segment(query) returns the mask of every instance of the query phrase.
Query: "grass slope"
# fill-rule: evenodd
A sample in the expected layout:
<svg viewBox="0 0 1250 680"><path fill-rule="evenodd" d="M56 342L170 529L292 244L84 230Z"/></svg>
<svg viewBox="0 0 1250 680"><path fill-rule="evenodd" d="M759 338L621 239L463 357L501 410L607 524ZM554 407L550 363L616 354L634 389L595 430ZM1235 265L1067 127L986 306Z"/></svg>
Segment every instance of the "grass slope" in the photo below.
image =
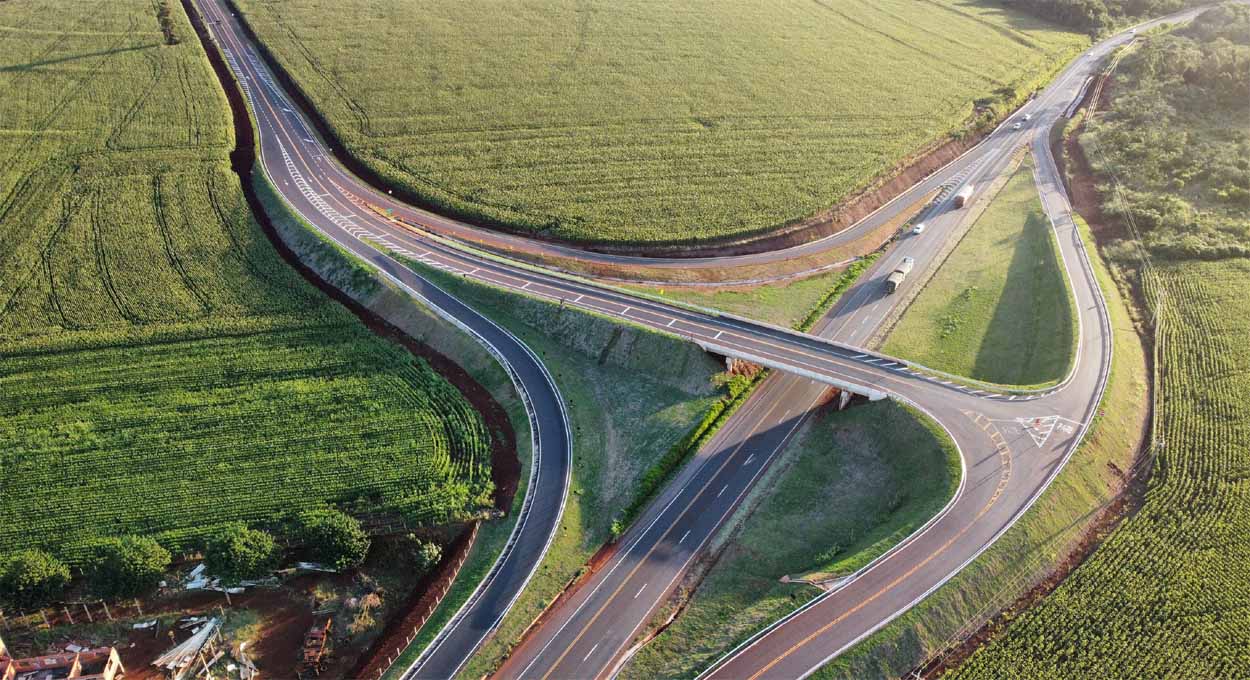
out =
<svg viewBox="0 0 1250 680"><path fill-rule="evenodd" d="M356 511L398 510L420 520L435 521L478 508L490 496L490 437L480 416L451 384L399 347L375 338L353 315L314 289L282 262L251 217L227 158L234 143L226 101L180 7L173 5L172 27L181 44L166 45L154 3L144 0L81 3L57 0L0 4L0 241L0 489L0 551L45 544L72 561L93 537L132 532L156 535L171 548L185 548L220 523L235 520L263 522L295 509L329 501Z"/></svg>
<svg viewBox="0 0 1250 680"><path fill-rule="evenodd" d="M574 459L571 486L561 526L540 569L495 634L468 663L462 675L476 678L489 671L519 638L525 628L584 566L595 551L611 537L611 522L632 502L640 477L697 423L722 394L711 382L720 365L695 346L667 336L620 325L609 320L539 300L508 293L438 271L423 269L422 273L518 336L542 358L555 378L568 407L574 436ZM511 524L511 515L506 522L486 524L457 584L458 597L441 606L436 616L448 618L492 563ZM395 678L417 655L437 629L431 624L400 658L389 675Z"/></svg>
<svg viewBox="0 0 1250 680"><path fill-rule="evenodd" d="M1143 349L1125 303L1102 261L1094 258L1094 269L1107 300L1114 332L1114 356L1111 377L1099 412L1078 451L1030 510L990 548L944 586L891 623L821 669L812 677L824 680L861 680L865 678L899 677L976 628L1046 576L1060 559L1076 546L1087 527L1107 507L1123 484L1125 471L1131 467L1147 414L1148 377ZM1076 219L1087 243L1093 240L1080 217Z"/></svg>
<svg viewBox="0 0 1250 680"><path fill-rule="evenodd" d="M735 644L809 600L817 592L812 585L779 582L786 574L820 578L849 574L889 548L932 517L952 495L959 479L959 461L953 445L941 430L911 410L889 401L864 405L845 412L823 412L810 422L774 468L775 482L760 485L756 508L732 537L678 619L631 660L622 673L622 678L693 677Z"/></svg>
<svg viewBox="0 0 1250 680"><path fill-rule="evenodd" d="M748 2L515 2L469 5L451 0L409 3L237 0L251 26L320 110L348 151L386 179L442 209L530 232L583 241L648 243L692 241L762 232L829 208L918 150L963 125L979 97L1022 95L1088 39L986 0L854 0L765 3Z"/></svg>
<svg viewBox="0 0 1250 680"><path fill-rule="evenodd" d="M883 351L947 372L1001 384L1033 385L1061 379L1066 375L1074 348L1075 321L1058 249L1034 185L1032 161L1026 160L990 204L890 332Z"/></svg>

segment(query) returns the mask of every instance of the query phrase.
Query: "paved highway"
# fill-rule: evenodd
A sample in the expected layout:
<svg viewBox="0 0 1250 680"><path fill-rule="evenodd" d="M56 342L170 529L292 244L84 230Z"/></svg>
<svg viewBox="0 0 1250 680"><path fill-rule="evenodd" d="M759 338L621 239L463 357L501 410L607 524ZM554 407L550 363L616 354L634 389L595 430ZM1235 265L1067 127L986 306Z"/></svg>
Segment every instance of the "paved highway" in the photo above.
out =
<svg viewBox="0 0 1250 680"><path fill-rule="evenodd" d="M464 230L470 227L389 202L342 169L275 79L221 0L196 0L218 46L238 80L258 125L261 167L285 201L311 225L493 349L527 399L535 434L535 462L517 527L494 569L453 621L407 673L406 677L450 677L495 627L539 564L558 523L568 482L570 439L560 394L539 361L519 341L425 279L406 263L413 262L688 338L714 352L784 370L766 383L626 535L617 556L561 607L513 654L502 676L592 678L610 673L636 634L699 549L801 423L825 386L833 385L875 398L891 396L925 411L948 431L960 449L965 474L954 498L931 522L835 591L817 599L718 663L708 674L718 677L799 677L903 612L946 581L1004 532L1050 482L1080 440L1100 398L1112 352L1106 312L1045 144L1045 131L1075 95L1086 74L1123 36L1091 49L1025 110L1034 114L1034 125L1001 128L976 150L928 180L951 190L969 181L981 185L1004 168L1013 149L1031 141L1039 161L1038 185L1054 225L1077 304L1081 341L1073 372L1062 386L1040 394L1003 394L933 376L900 360L858 348L901 296L883 296L880 279L902 254L913 253L919 270L929 265L935 242L959 216L944 198L928 209L929 233L906 239L879 263L812 336L720 314L687 309L489 257L461 248L459 232L408 227L399 221L432 220Z"/></svg>

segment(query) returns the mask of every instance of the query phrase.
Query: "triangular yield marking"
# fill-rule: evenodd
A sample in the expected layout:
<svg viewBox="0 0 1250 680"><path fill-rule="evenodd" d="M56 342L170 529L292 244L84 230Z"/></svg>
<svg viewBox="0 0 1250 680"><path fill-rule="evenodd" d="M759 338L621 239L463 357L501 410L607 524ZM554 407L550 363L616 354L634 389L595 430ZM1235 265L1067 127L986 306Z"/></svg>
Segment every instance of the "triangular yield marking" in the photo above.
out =
<svg viewBox="0 0 1250 680"><path fill-rule="evenodd" d="M1032 439L1039 448L1043 447L1046 442L1058 423L1059 416L1053 415L1049 416L1030 418L1016 418L1016 422L1021 426L1023 430L1029 434Z"/></svg>

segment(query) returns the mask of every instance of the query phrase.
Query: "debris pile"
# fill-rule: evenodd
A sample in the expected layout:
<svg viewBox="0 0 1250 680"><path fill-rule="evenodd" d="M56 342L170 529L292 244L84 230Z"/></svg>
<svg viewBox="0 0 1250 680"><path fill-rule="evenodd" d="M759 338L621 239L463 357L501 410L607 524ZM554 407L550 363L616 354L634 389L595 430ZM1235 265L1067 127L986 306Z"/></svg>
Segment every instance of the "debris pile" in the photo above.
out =
<svg viewBox="0 0 1250 680"><path fill-rule="evenodd" d="M220 631L221 619L215 618L193 617L179 621L179 627L193 629L190 637L166 651L155 659L151 665L158 667L169 680L181 680L188 677L195 677L203 673L208 673L212 666L225 655L225 651Z"/></svg>
<svg viewBox="0 0 1250 680"><path fill-rule="evenodd" d="M18 659L10 657L4 642L0 639L0 680L59 680L64 679L87 680L120 680L125 672L115 647L105 647L86 649L69 644L65 653Z"/></svg>

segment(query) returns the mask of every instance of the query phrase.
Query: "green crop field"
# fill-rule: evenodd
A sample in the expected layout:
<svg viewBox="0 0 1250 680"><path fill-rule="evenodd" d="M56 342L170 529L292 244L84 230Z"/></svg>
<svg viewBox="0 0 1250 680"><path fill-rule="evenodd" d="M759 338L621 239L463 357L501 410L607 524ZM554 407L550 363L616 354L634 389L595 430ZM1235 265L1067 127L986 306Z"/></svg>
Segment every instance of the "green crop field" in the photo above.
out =
<svg viewBox="0 0 1250 680"><path fill-rule="evenodd" d="M1110 186L1103 205L1123 235L1106 250L1126 268L1136 269L1156 323L1158 370L1154 465L1140 510L1128 519L1039 606L1023 614L954 674L960 678L1051 677L1150 678L1242 678L1250 667L1250 421L1250 213L1250 68L1228 68L1227 64L1250 64L1250 7L1225 6L1170 35L1154 36L1120 63L1110 109L1079 139L1094 168ZM1153 266L1141 258L1153 252Z"/></svg>
<svg viewBox="0 0 1250 680"><path fill-rule="evenodd" d="M277 254L252 218L226 156L234 143L225 97L181 8L172 2L169 45L152 0L0 2L0 353L0 553L35 544L74 560L94 537L126 533L154 534L172 548L186 547L218 524L234 520L269 522L294 509L329 501L351 510L400 512L419 521L437 521L479 508L490 497L490 436L482 419L457 389L406 350L374 336L350 313L301 279Z"/></svg>
<svg viewBox="0 0 1250 680"><path fill-rule="evenodd" d="M642 0L472 3L445 0L417 3L377 3L370 0L236 0L251 26L317 107L348 151L388 182L406 189L442 210L527 232L574 240L639 243L689 242L764 232L832 207L927 144L961 128L978 98L997 98L999 105L1023 97L1088 39L988 0L874 0L646 2Z"/></svg>
<svg viewBox="0 0 1250 680"><path fill-rule="evenodd" d="M1239 260L1168 265L1159 269L1158 284L1166 294L1161 353L1162 377L1158 460L1141 510L1115 531L1098 551L1035 609L1024 615L999 639L973 656L956 678L1044 677L1243 677L1250 664L1250 518L1247 506L1250 457L1250 360L1246 340L1250 333L1250 261Z"/></svg>
<svg viewBox="0 0 1250 680"><path fill-rule="evenodd" d="M1035 187L1031 160L1024 161L912 303L888 337L884 351L943 371L1002 384L1032 385L1061 379L1067 374L1074 348L1076 324L1058 249Z"/></svg>

